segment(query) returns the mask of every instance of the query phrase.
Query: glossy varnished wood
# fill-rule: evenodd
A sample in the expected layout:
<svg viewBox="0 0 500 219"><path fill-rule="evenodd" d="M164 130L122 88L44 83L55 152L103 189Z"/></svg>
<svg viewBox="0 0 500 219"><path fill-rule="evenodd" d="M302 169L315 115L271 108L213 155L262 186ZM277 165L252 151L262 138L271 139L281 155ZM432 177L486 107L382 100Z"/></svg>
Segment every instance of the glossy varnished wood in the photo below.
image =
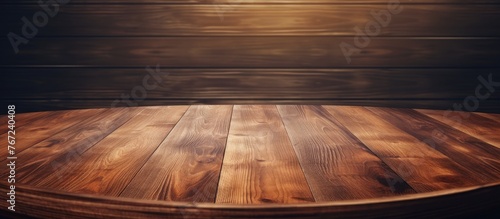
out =
<svg viewBox="0 0 500 219"><path fill-rule="evenodd" d="M149 160L120 195L122 197L159 200L176 201L214 202L216 195L218 182L228 134L231 116L232 106L190 106L184 115L179 121L168 136L151 156Z"/></svg>
<svg viewBox="0 0 500 219"><path fill-rule="evenodd" d="M304 171L312 191L317 201L343 200L369 198L394 195L399 193L406 194L415 192L382 161L370 151L354 136L329 116L323 108L310 106L278 106L281 115Z"/></svg>
<svg viewBox="0 0 500 219"><path fill-rule="evenodd" d="M491 119L487 117L482 116L478 114L470 113L459 112L447 113L446 114L440 111L430 110L419 110L424 114L455 128L472 136L492 145L496 146L500 145L500 128L498 127L498 123L500 120L493 118Z"/></svg>
<svg viewBox="0 0 500 219"><path fill-rule="evenodd" d="M405 132L387 123L385 119L378 117L366 109L357 107L338 107L330 106L326 109L356 136L386 163L418 192L434 191L454 187L464 187L485 183L475 178L469 178L470 173L447 157ZM424 168L432 166L432 168Z"/></svg>
<svg viewBox="0 0 500 219"><path fill-rule="evenodd" d="M19 157L18 163L23 163L24 165L17 167L18 171L17 175L21 180L19 181L29 184L36 185L47 178L50 178L61 180L61 177L68 173L65 168L71 164L77 164L82 159L81 155L95 144L103 139L133 116L136 110L130 110L122 108L104 110L77 111L67 111L73 114L79 114L79 118L74 120L79 122L61 132L60 132L55 124L50 127L45 128L46 132L50 137L46 139L42 138L41 141L33 145L24 151L15 151L19 153L23 152L24 155ZM56 119L64 119L64 113L56 113ZM1 171L6 175L6 171ZM51 173L49 177L47 171ZM64 126L63 122L60 126Z"/></svg>
<svg viewBox="0 0 500 219"><path fill-rule="evenodd" d="M100 194L111 196L118 196L124 189L165 138L172 128L186 111L187 107L183 106L177 107L147 108L139 112L116 130L84 153L78 160L78 162L71 162L61 167L61 171L65 172L65 178L58 175L51 175L46 177L38 184L40 187L62 189L71 192L79 193Z"/></svg>
<svg viewBox="0 0 500 219"><path fill-rule="evenodd" d="M337 106L272 105L171 106L85 110L19 114L18 122L30 127L19 131L35 130L43 126L46 134L34 135L33 143L18 153L17 184L17 213L45 218L84 218L89 217L128 218L166 216L173 218L200 218L211 216L219 218L275 217L328 218L333 215L357 218L367 213L387 217L403 217L485 214L492 214L498 205L500 166L498 145L481 136L493 136L500 123L493 119L499 115L481 113L468 115L476 120L469 122L481 132L468 133L433 116L446 111L438 111ZM73 114L73 125L62 130L57 127L47 128L44 120L62 121ZM433 143L424 138L434 135L446 140ZM5 191L7 184L0 181L0 190ZM3 210L0 215L16 217ZM433 130L441 131L438 135Z"/></svg>
<svg viewBox="0 0 500 219"><path fill-rule="evenodd" d="M7 131L16 131L19 129L24 132L26 131L31 134L24 134L23 139L19 139L17 142L21 141L21 146L22 147L18 147L18 150L23 150L27 147L22 145L32 145L37 141L44 139L38 134L42 134L38 131L42 131L51 127L49 122L54 118L50 118L56 113L48 112L34 112L32 113L26 113L14 115L13 119L15 123L13 128L14 130L9 129L8 122L10 119L4 115L0 120L1 124L5 124L0 129L0 138L7 139L8 133ZM0 160L3 160L7 157L8 151L0 152ZM7 148L8 141L0 141L0 147ZM31 138L33 134L37 136L35 138ZM58 130L56 129L52 129L51 132ZM37 127L33 129L31 129L28 127ZM49 126L40 126L43 124ZM64 125L61 126L64 128Z"/></svg>
<svg viewBox="0 0 500 219"><path fill-rule="evenodd" d="M500 153L497 144L489 144L481 140L457 130L458 125L449 126L443 124L437 120L434 120L413 110L403 109L389 109L383 110L372 108L370 109L402 130L414 136L434 149L449 157L457 163L471 171L470 175L476 176L471 180L488 181L494 180L495 176L500 173L499 162ZM484 122L482 125L486 129L493 124ZM484 135L494 135L495 132L485 132Z"/></svg>
<svg viewBox="0 0 500 219"><path fill-rule="evenodd" d="M275 106L268 105L266 106L234 106L230 128L217 195L216 203L256 204L275 203L290 203L315 202L294 150Z"/></svg>

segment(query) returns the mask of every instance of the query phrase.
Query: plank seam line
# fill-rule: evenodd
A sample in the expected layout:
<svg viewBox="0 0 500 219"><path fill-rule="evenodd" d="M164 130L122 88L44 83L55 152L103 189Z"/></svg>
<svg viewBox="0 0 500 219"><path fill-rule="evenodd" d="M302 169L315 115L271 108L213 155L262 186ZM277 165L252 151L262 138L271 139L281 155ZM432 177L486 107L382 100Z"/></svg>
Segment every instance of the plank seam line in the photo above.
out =
<svg viewBox="0 0 500 219"><path fill-rule="evenodd" d="M217 199L219 195L218 192L220 185L220 181L224 164L224 160L228 142L230 130L231 130L231 125L233 121L233 116L232 118L234 111L234 106L236 105L232 105L231 114L230 116L228 128L226 138L226 142L224 148L223 156L222 157L222 161L219 170L219 174L217 182L217 186L215 192L215 196L214 203L217 203Z"/></svg>
<svg viewBox="0 0 500 219"><path fill-rule="evenodd" d="M326 113L330 116L328 117L324 117L328 120L331 121L336 125L337 125L350 137L354 140L358 142L361 146L368 150L368 152L372 154L378 158L382 164L386 167L394 174L400 178L409 187L418 194L420 192L417 190L406 180L393 168L385 161L385 157L381 156L377 153L376 153L362 141L349 129L339 120L338 120L326 109L321 105L320 107L324 110L320 111ZM378 117L379 116L373 113L374 112L369 111L369 112ZM335 122L330 119L333 119L337 122ZM391 191L393 190L391 187ZM365 108L367 107L362 107Z"/></svg>
<svg viewBox="0 0 500 219"><path fill-rule="evenodd" d="M46 138L40 140L35 143L27 148L24 149L17 153L21 153L42 142L53 137L55 135L56 135L73 127L76 125L81 125L81 124L86 122L86 120L81 120L83 121L76 122L73 126L69 126L57 132L52 134ZM104 136L103 139L102 139L98 141L80 154L80 157L84 153L109 135ZM127 122L130 119L126 120L126 121L111 132L110 133L110 134ZM101 114L95 114L95 116L99 115ZM5 160L6 159L2 159L1 161ZM49 115L45 116L48 117ZM105 112L100 112L103 113ZM104 109L103 111L105 111Z"/></svg>
<svg viewBox="0 0 500 219"><path fill-rule="evenodd" d="M479 142L485 145L486 146L493 147L494 149L495 146L463 131L456 128L438 120L431 117L414 109L411 109L413 112L421 115L427 118L427 122L435 126L433 126L436 130L439 129L437 125L447 127L456 131L460 133L461 135L459 136L465 136L469 138L475 142ZM436 148L439 147L439 143L434 141L432 142L436 143L436 146L432 146L428 143L419 139L418 137L414 135L409 133L412 136L420 142L425 144L425 145L433 150L438 153L441 154L446 157L452 162L457 165L463 168L468 172L476 172L464 166L459 161L458 162L456 157L449 156L444 153ZM455 137L451 136L446 132L446 136L460 142L464 142ZM388 121L390 124L399 129L403 131L404 131L395 125ZM371 110L367 108L368 110L374 114ZM467 141L463 143L467 143L469 141ZM470 144L474 146L476 145Z"/></svg>
<svg viewBox="0 0 500 219"><path fill-rule="evenodd" d="M125 121L110 132L101 139L93 144L92 146L88 148L84 151L83 150L82 154L84 153L99 143L113 133L118 129L128 122L134 117L143 111L145 110L143 109L141 109L141 110L135 113L129 118Z"/></svg>
<svg viewBox="0 0 500 219"><path fill-rule="evenodd" d="M316 202L317 199L311 188L310 182L308 177L306 176L305 171L303 167L303 165L300 159L299 158L298 153L290 138L290 136L287 128L284 122L282 115L279 110L277 105L274 105L279 116L284 129L287 136L287 140L290 144L291 145L293 150L301 169L303 175L306 181L310 192L315 202Z"/></svg>
<svg viewBox="0 0 500 219"><path fill-rule="evenodd" d="M179 122L184 116L186 113L191 107L190 105L188 108L189 109L186 109L176 122L175 124L169 131L163 139L159 142L154 151L151 152L151 153L146 160L139 169L134 175L135 176L131 177L129 182L127 182L127 185L118 193L117 197L121 197L122 193L126 190L132 181L136 178L138 174L144 167L148 162L153 155L158 149L165 141L172 131L176 127Z"/></svg>

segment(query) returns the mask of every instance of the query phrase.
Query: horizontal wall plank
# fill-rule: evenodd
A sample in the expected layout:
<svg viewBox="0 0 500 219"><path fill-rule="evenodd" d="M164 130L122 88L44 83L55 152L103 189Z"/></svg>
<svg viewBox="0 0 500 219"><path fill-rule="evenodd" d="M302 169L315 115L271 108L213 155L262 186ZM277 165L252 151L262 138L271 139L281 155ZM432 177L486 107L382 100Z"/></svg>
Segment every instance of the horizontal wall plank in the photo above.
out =
<svg viewBox="0 0 500 219"><path fill-rule="evenodd" d="M387 4L390 0L68 0L68 3L75 4L230 4L234 5L260 3L281 4L317 4L321 3L336 4L371 4L375 3L380 4ZM464 4L499 3L499 0L398 0L403 4L416 4L423 3L446 4ZM4 0L1 4L38 4L36 0Z"/></svg>
<svg viewBox="0 0 500 219"><path fill-rule="evenodd" d="M368 23L377 21L370 12L387 11L387 5L354 5L350 4L342 5L281 5L277 7L270 7L266 5L230 5L222 7L215 5L113 5L104 7L100 5L70 5L60 8L58 15L49 21L49 25L39 30L38 36L197 36L232 35L236 36L263 35L304 35L354 36L358 34L354 27L359 27L363 31ZM428 5L405 5L400 13L391 15L389 19L382 16L383 20L387 21L387 26L379 29L377 36L500 36L500 22L494 22L484 23L485 20L500 20L500 5ZM22 16L30 16L41 8L37 6L22 5L0 8L0 18L5 24L3 31L20 34L23 26Z"/></svg>
<svg viewBox="0 0 500 219"><path fill-rule="evenodd" d="M0 81L9 81L4 83L0 97L13 99L36 98L69 99L102 98L106 99L120 98L123 94L131 96L133 92L137 96L152 99L204 99L208 98L259 99L273 98L278 99L427 99L463 99L470 95L475 95L475 89L480 84L479 77L488 78L490 74L493 81L500 81L500 69L164 69L160 67L160 71L152 75L145 69L111 69L89 68L3 68L0 77ZM489 98L500 98L500 92L495 92ZM483 88L480 93L489 91Z"/></svg>
<svg viewBox="0 0 500 219"><path fill-rule="evenodd" d="M220 98L216 99L162 99L126 102L121 102L116 106L147 106L170 105L194 105L203 104L220 105L237 104L241 105L246 104L274 104L295 105L299 104L306 105L338 105L361 106L386 107L401 108L434 109L451 110L454 104L462 104L463 100L444 99L434 100L417 99L409 100L377 99L379 100L367 99L346 100L338 99L229 99ZM113 106L114 99L89 99L85 100L71 99L66 100L54 99L27 99L23 100L13 100L8 102L16 105L17 113L39 111L45 111L69 109L100 108L108 108ZM480 102L477 112L500 113L500 99L489 99ZM1 103L5 100L0 100Z"/></svg>
<svg viewBox="0 0 500 219"><path fill-rule="evenodd" d="M488 67L500 66L498 51L500 47L500 39L410 38L372 38L366 47L358 50L351 55L349 63L340 47L340 43L354 44L354 37L152 37L130 38L90 38L37 38L20 48L19 54L3 52L0 57L0 65L6 66L19 65L76 65L99 66L142 66L158 64L165 67L209 67L236 68L240 67L261 68L324 68L347 67ZM2 51L12 51L12 47L5 42L0 45Z"/></svg>

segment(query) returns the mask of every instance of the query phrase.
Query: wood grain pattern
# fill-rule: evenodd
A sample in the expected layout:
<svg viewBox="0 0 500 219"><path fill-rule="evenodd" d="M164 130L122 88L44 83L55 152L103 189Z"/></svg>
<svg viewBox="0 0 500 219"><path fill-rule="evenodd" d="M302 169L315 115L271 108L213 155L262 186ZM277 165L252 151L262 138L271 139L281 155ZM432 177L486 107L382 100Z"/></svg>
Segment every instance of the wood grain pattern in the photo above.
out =
<svg viewBox="0 0 500 219"><path fill-rule="evenodd" d="M415 191L411 188L360 142L355 137L329 117L322 108L310 106L277 106L282 118L312 191L316 201L326 201L369 198L413 193ZM389 184L394 181L398 184Z"/></svg>
<svg viewBox="0 0 500 219"><path fill-rule="evenodd" d="M186 113L176 125L168 136L161 144L148 161L120 195L122 197L145 199L176 201L209 202L215 202L217 187L231 116L232 106L190 106Z"/></svg>
<svg viewBox="0 0 500 219"><path fill-rule="evenodd" d="M400 0L403 12L391 16L390 23L371 36L366 46L360 46L358 26L363 30L365 25L376 22L372 12L387 8L389 0L255 0L133 0L72 0L70 4L60 5L58 15L50 18L48 24L38 29L37 35L26 44L21 43L19 55L15 55L8 40L0 41L2 71L6 69L29 73L29 66L47 75L41 82L36 78L25 80L25 76L5 74L11 85L18 88L1 92L0 101L20 103L23 108L21 112L75 108L109 107L108 98L114 99L139 85L127 80L136 76L118 79L108 88L85 88L98 81L86 82L95 75L108 76L108 70L125 71L159 63L166 68L184 68L191 74L171 78L172 84L151 93L141 105L210 103L243 104L249 103L330 104L354 104L359 105L443 109L476 84L476 80L457 76L464 72L483 71L487 68L498 68L499 29L498 12L500 2L496 0ZM24 23L22 17L30 18L41 8L37 0L7 0L0 2L0 19L3 24L0 33L6 35L10 32L21 34ZM370 68L364 76L357 75L359 83L350 77L312 74L293 73L289 75L263 70L260 75L247 76L245 72L258 72L263 68L301 70L329 68L336 70L359 68ZM480 107L479 111L500 112L498 94ZM339 46L343 41L359 48L351 57L352 63L348 62ZM392 79L385 71L380 81L377 71L394 69L407 75ZM62 76L54 76L53 67L69 67ZM211 74L219 69L240 68L225 75ZM456 69L457 74L444 77L440 69L450 73ZM86 70L93 70L89 75L79 75ZM34 83L35 87L20 89ZM107 82L103 77L96 80ZM52 86L41 86L40 82ZM340 96L350 100L339 100Z"/></svg>
<svg viewBox="0 0 500 219"><path fill-rule="evenodd" d="M479 115L493 120L497 122L497 123L500 122L500 114L486 113L474 112Z"/></svg>
<svg viewBox="0 0 500 219"><path fill-rule="evenodd" d="M187 106L178 106L176 107L153 107L144 109L115 131L97 144L83 153L79 162L66 165L63 170L68 173L64 177L52 176L47 177L40 183L40 187L57 189L74 193L97 194L109 196L118 196L128 184L165 138L173 127L188 108Z"/></svg>
<svg viewBox="0 0 500 219"><path fill-rule="evenodd" d="M228 138L217 193L216 203L254 204L277 203L288 203L315 202L305 177L277 110L275 106L254 106L234 106Z"/></svg>
<svg viewBox="0 0 500 219"><path fill-rule="evenodd" d="M138 4L211 4L226 4L237 5L242 4L244 5L257 3L261 4L265 3L276 4L306 4L310 3L315 4L347 4L351 3L362 4L388 4L387 0L257 0L247 1L225 0L139 0L141 1L133 0L104 0L106 1L98 0L70 0L74 4ZM432 4L473 4L494 3L498 3L498 0L412 0L409 2L401 0L402 4L408 3L421 4L419 3ZM8 4L37 4L37 0L5 0L1 3Z"/></svg>
<svg viewBox="0 0 500 219"><path fill-rule="evenodd" d="M138 111L134 109L115 108L113 109L94 111L89 110L81 111L73 111L73 114L79 114L78 118L72 118L78 123L73 123L72 126L67 128L61 132L51 133L50 137L34 142L38 142L24 151L17 151L19 155L17 163L23 163L17 167L17 173L18 181L22 183L41 186L43 182L50 182L60 180L64 180L63 176L69 173L66 168L81 161L82 155L85 151L92 147L128 120ZM2 175L8 174L6 170L2 170Z"/></svg>
<svg viewBox="0 0 500 219"><path fill-rule="evenodd" d="M137 103L137 106L186 105L186 104L201 105L255 104L269 104L290 105L298 103L313 105L341 105L362 106L385 107L389 106L399 108L411 107L421 109L427 108L430 109L439 109L446 110L458 101L454 99L363 99L348 99L346 100L334 98L324 99L302 99L298 98L282 99L269 98L256 99L248 98L249 99L215 98L205 98L201 99L197 98L167 99L151 99L143 101ZM44 98L40 99L30 99L16 100L16 105L21 106L25 112L37 111L77 109L82 109L100 107L109 107L113 100L104 99L59 99L56 101L50 98ZM499 104L500 100L489 100L482 103L478 111L483 112L500 112ZM128 103L121 103L119 106L127 107Z"/></svg>
<svg viewBox="0 0 500 219"><path fill-rule="evenodd" d="M343 42L354 43L354 37L188 37L94 38L75 38L38 38L30 42L16 55L1 53L0 66L49 65L89 66L104 67L120 66L125 67L142 67L156 63L163 67L184 68L302 68L377 67L381 68L390 67L396 68L427 67L499 67L498 57L494 55L500 47L500 40L494 38L472 39L442 38L373 38L369 46L350 56L351 63L347 62L339 46ZM7 51L12 49L10 45L1 44L0 49Z"/></svg>
<svg viewBox="0 0 500 219"><path fill-rule="evenodd" d="M19 186L19 214L15 215L2 208L0 215L8 217L18 217L22 215L40 216L54 218L90 218L104 215L108 218L118 219L127 218L190 218L194 219L212 217L227 219L240 218L294 218L298 217L307 219L320 218L328 219L333 217L350 218L361 218L369 215L375 218L417 218L429 217L433 218L454 217L478 217L485 218L498 216L498 198L500 194L500 184L496 184L422 194L418 194L401 197L394 197L383 199L356 201L342 201L313 204L276 205L272 207L264 205L243 206L239 205L205 204L176 203L157 201L141 201L130 199L122 199L60 193L23 186ZM5 186L0 186L0 190L3 194L8 192ZM1 202L2 207L9 204ZM49 201L46 197L52 197Z"/></svg>
<svg viewBox="0 0 500 219"><path fill-rule="evenodd" d="M346 107L328 106L324 108L330 113L374 153L387 164L403 179L418 192L423 192L436 191L449 188L467 186L484 183L486 182L476 178L470 178L470 173L462 167L449 158L431 148L427 145L405 132L385 121L389 118L380 118L366 109L359 107ZM375 132L373 130L384 130Z"/></svg>
<svg viewBox="0 0 500 219"><path fill-rule="evenodd" d="M44 140L53 136L66 129L74 126L82 121L82 118L89 117L103 112L99 109L95 110L89 109L90 110L78 111L67 111L58 113L50 112L44 116L35 118L31 120L26 120L20 119L21 124L17 124L16 129L16 153L20 153L32 146ZM8 150L2 150L0 153L0 160L5 160L8 155ZM7 148L7 141L0 141L0 147ZM3 132L0 137L7 140L7 133Z"/></svg>
<svg viewBox="0 0 500 219"><path fill-rule="evenodd" d="M37 119L42 119L52 113L50 112L32 112L30 113L16 113L14 118L15 124L15 128L23 127ZM0 138L6 139L6 135L3 135L9 130L8 125L8 121L10 120L7 113L8 112L6 109L6 114L4 115L0 115Z"/></svg>
<svg viewBox="0 0 500 219"><path fill-rule="evenodd" d="M476 138L472 135L468 135L455 129L454 127L439 122L412 110L401 109L397 110L382 110L374 108L369 109L376 113L402 130L411 134L434 149L442 153L472 172L475 178L485 181L494 181L499 180L494 176L500 173L500 150L494 146L486 143ZM495 132L490 133L484 132L485 135L494 135ZM482 124L486 126L491 124Z"/></svg>
<svg viewBox="0 0 500 219"><path fill-rule="evenodd" d="M474 92L477 85L470 82L477 81L479 76L486 77L491 74L493 78L500 78L500 69L397 69L350 69L337 68L333 69L164 69L153 75L159 79L153 78L145 68L132 69L56 68L7 68L2 70L8 74L0 75L0 80L11 80L2 89L11 91L8 96L4 92L0 95L11 98L89 99L97 97L104 99L121 99L122 94L130 94L134 86L143 86L145 77L148 84L157 84L153 89L147 90L146 100L151 99L204 99L208 98L215 99L263 99L272 97L278 99L297 99L301 98L314 99L431 99L462 99ZM500 99L500 92L491 93L490 99ZM10 78L11 74L19 77ZM37 94L31 91L37 89Z"/></svg>
<svg viewBox="0 0 500 219"><path fill-rule="evenodd" d="M417 218L429 217L433 218L454 217L478 217L485 218L498 216L498 198L500 194L500 184L491 185L412 195L387 199L335 202L301 205L276 205L272 207L262 205L246 206L236 205L175 203L156 201L147 202L130 199L105 198L101 197L60 193L23 186L19 186L19 211L23 215L40 216L54 218L81 218L98 217L105 214L107 218L119 219L126 218L177 218L181 219L188 218L199 219L211 216L224 219L243 218L290 218L299 217L308 219L319 218L327 219L332 217L351 218L361 218L369 215L375 218ZM2 208L0 215L8 217L20 217L9 212ZM0 191L4 193L8 192L5 186L0 186ZM52 197L49 201L46 197ZM2 206L8 204L2 202Z"/></svg>
<svg viewBox="0 0 500 219"><path fill-rule="evenodd" d="M498 121L492 120L473 113L455 112L450 113L445 116L443 112L439 111L425 110L417 110L420 112L428 116L446 124L449 126L459 130L498 148L500 148L500 135L497 133L500 133L500 127L498 127ZM492 155L500 156L500 152Z"/></svg>
<svg viewBox="0 0 500 219"><path fill-rule="evenodd" d="M182 5L110 5L106 7L99 5L67 5L61 8L56 18L50 21L50 25L40 31L39 36L160 36L260 36L264 35L297 36L316 36L320 35L331 36L354 36L358 34L355 30L356 26L363 30L366 24L375 20L371 11L377 12L388 8L387 4L361 4L355 5L349 4L303 5L291 5L285 4L278 7L270 7L264 4L241 4L246 1L226 1L230 4ZM500 9L499 5L412 5L404 5L402 13L391 15L386 26L380 29L378 36L470 36L500 36L500 25L497 21L484 25L484 20L500 20L500 15L496 12ZM20 18L27 11L39 11L39 6L23 5L0 9L0 19L6 23L5 30L15 31L24 25Z"/></svg>
<svg viewBox="0 0 500 219"><path fill-rule="evenodd" d="M363 212L386 218L414 217L417 208L419 217L442 217L445 213L454 217L480 217L498 214L498 196L494 195L500 179L499 149L453 127L414 110L404 109L327 106L265 106L261 105L235 106L214 106L179 106L125 108L71 111L81 113L80 122L38 143L19 153L16 171L16 215L5 210L8 203L1 204L0 217L15 218L25 215L47 218L69 217L74 218L131 218L144 217L195 218L209 216L219 218L240 218L260 216L264 218L329 218L336 216L359 218ZM48 115L67 115L67 111L20 115L29 124L46 125L35 121L46 120ZM482 113L481 118L492 122L476 122L478 126L493 126L481 129L488 137L500 123L487 118ZM434 146L424 138L432 136L435 128L443 131L442 136L448 137ZM8 184L0 181L0 192L7 192ZM35 114L45 115L44 119L36 119ZM6 178L6 169L0 174ZM475 198L475 202L462 206ZM485 189L490 193L481 193Z"/></svg>

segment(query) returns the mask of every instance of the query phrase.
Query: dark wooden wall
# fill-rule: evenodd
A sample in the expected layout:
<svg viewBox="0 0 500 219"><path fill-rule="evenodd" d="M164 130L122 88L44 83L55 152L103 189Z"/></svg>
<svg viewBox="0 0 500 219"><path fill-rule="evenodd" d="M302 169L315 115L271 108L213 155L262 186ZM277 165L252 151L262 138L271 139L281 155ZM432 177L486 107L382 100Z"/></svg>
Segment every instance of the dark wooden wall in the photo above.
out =
<svg viewBox="0 0 500 219"><path fill-rule="evenodd" d="M15 54L7 36L10 31L22 36L23 15L29 19L41 9L37 0L3 0L0 6L2 32L0 66L1 102L17 104L20 111L137 105L182 104L239 104L254 103L371 105L378 106L449 109L454 103L463 104L465 97L474 96L481 76L487 79L490 73L493 81L500 81L500 0L400 0L402 12L391 15L391 21L376 34L369 37L370 41L347 61L339 45L344 42L355 46L356 27L363 29L367 23L376 21L371 11L387 10L390 0L142 0L67 0L68 4L60 5L58 14L48 19L47 25L38 29L38 33L26 44L19 45L19 53ZM478 111L500 112L500 85L488 100L480 100ZM142 90L144 77L149 77L145 66L160 66L157 81L162 81L154 89ZM135 101L120 101L135 92L139 96Z"/></svg>

